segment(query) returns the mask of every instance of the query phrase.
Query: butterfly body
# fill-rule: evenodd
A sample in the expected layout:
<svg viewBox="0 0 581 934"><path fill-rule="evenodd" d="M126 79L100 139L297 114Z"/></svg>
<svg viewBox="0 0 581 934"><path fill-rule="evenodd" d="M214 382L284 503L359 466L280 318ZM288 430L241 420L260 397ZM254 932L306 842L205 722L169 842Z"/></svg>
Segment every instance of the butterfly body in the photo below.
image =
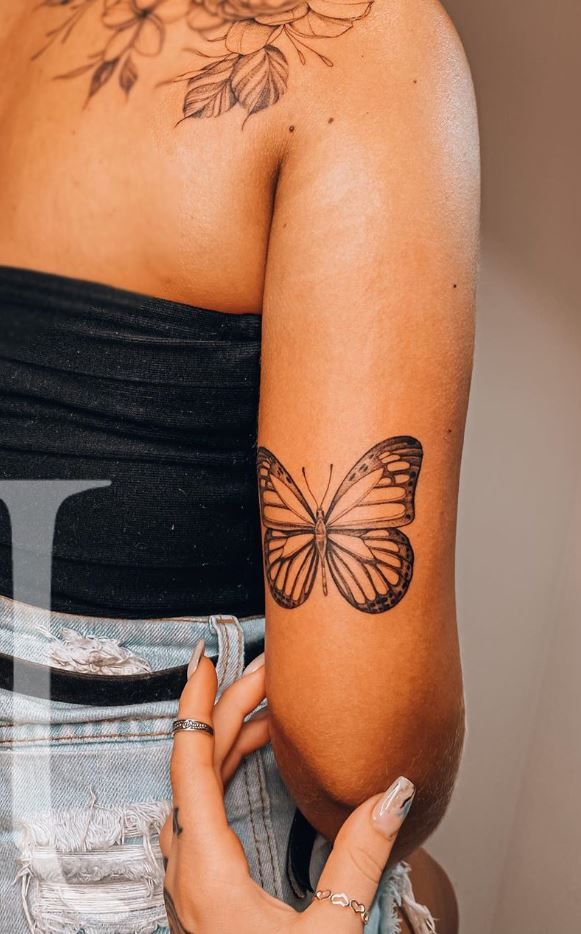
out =
<svg viewBox="0 0 581 934"><path fill-rule="evenodd" d="M325 518L320 504L316 511L315 530L314 534L321 564L321 575L323 592L326 597L328 591L326 573L326 566L327 530L325 522Z"/></svg>
<svg viewBox="0 0 581 934"><path fill-rule="evenodd" d="M320 566L323 595L328 596L328 571L341 595L355 608L373 615L393 608L406 593L412 577L414 556L410 540L398 529L414 521L414 495L423 455L421 444L412 437L394 437L379 443L369 450L346 475L327 508L323 508L323 500L312 507L289 473L268 449L260 446L257 457L258 478L262 521L265 527L264 544L265 575L272 595L280 605L291 609L302 605L310 594Z"/></svg>

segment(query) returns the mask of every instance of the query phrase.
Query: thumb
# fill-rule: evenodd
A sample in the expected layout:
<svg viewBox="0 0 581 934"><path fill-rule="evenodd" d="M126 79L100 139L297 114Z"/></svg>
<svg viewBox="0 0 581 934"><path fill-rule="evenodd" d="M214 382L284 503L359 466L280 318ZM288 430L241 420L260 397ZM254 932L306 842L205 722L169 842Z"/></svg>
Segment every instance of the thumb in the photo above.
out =
<svg viewBox="0 0 581 934"><path fill-rule="evenodd" d="M316 897L322 904L318 905L316 900L311 907L313 911L327 910L326 901L352 908L368 911L377 891L378 886L400 828L411 807L415 793L415 785L405 777L399 777L385 793L374 797L365 802L352 813L340 829L318 884L318 893ZM345 919L354 917L351 910Z"/></svg>

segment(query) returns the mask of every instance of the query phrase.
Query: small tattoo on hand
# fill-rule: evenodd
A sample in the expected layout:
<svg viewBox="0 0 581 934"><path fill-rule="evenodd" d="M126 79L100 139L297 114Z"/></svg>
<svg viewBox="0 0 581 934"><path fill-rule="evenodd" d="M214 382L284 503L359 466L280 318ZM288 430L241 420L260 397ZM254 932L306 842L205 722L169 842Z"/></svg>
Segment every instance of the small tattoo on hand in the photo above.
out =
<svg viewBox="0 0 581 934"><path fill-rule="evenodd" d="M174 808L173 813L173 831L176 836L180 836L183 831L183 827L179 823L179 808Z"/></svg>
<svg viewBox="0 0 581 934"><path fill-rule="evenodd" d="M193 932L187 930L180 919L174 902L169 892L164 887L164 898L168 923L171 934L193 934Z"/></svg>

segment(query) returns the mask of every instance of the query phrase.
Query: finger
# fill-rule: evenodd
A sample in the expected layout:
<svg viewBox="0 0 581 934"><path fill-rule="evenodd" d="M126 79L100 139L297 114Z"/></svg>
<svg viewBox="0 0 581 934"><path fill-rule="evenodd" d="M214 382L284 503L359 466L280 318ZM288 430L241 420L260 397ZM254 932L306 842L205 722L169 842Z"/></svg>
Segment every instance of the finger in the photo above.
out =
<svg viewBox="0 0 581 934"><path fill-rule="evenodd" d="M174 807L181 810L179 821L180 826L189 820L195 809L210 813L212 821L223 822L225 818L222 790L213 770L214 737L205 732L178 731L174 736L170 770ZM216 670L208 658L201 657L195 671L189 678L180 698L177 719L190 719L202 721L213 728L213 712L217 686Z"/></svg>
<svg viewBox="0 0 581 934"><path fill-rule="evenodd" d="M259 663L258 667L251 670L247 669L244 675L224 692L214 709L214 723L216 732L215 745L215 764L219 768L233 746L247 716L258 706L265 696L265 674L264 663L260 664L260 657L251 664Z"/></svg>
<svg viewBox="0 0 581 934"><path fill-rule="evenodd" d="M232 748L224 760L221 767L221 775L224 786L228 784L244 758L270 742L270 725L269 710L265 708L257 713L252 719L244 723Z"/></svg>
<svg viewBox="0 0 581 934"><path fill-rule="evenodd" d="M413 784L407 778L399 777L383 796L376 796L364 803L352 813L340 830L318 884L318 892L345 893L350 901L354 900L368 909L375 896L381 876L386 866L398 832L411 806L415 792ZM344 931L357 930L356 922L362 922L351 908L343 913ZM333 910L339 914L339 909L328 903L330 899L323 899L319 904L316 900L308 910L317 911Z"/></svg>
<svg viewBox="0 0 581 934"><path fill-rule="evenodd" d="M217 878L248 877L248 867L238 839L228 825L221 784L214 768L214 738L204 732L179 732L175 735L171 764L171 777L174 809L172 817L173 831L169 855L171 868L175 858L182 867L186 861L189 867L202 865L207 873ZM202 657L195 672L191 675L180 699L178 718L199 720L212 726L217 681L214 667L209 659Z"/></svg>
<svg viewBox="0 0 581 934"><path fill-rule="evenodd" d="M213 728L213 716L217 685L217 678L214 666L206 657L202 655L194 672L189 678L180 698L177 718L200 720ZM189 732L181 731L175 734L172 761L172 766L176 771L182 769L182 762L189 772L193 768L202 768L213 763L214 751L214 737L205 732Z"/></svg>

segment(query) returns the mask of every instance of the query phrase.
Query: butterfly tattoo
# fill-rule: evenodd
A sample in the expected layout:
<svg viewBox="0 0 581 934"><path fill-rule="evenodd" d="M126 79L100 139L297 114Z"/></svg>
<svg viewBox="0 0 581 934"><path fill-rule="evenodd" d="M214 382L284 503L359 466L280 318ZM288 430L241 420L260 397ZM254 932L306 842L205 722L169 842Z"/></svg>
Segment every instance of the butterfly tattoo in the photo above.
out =
<svg viewBox="0 0 581 934"><path fill-rule="evenodd" d="M410 540L399 530L414 520L414 496L423 457L422 445L415 438L403 436L387 439L377 444L358 460L339 486L328 507L322 507L331 483L332 465L326 490L321 501L317 501L309 485L304 466L302 471L308 491L314 502L313 507L283 465L267 448L259 447L257 454L258 483L261 514L264 529L264 555L265 573L271 594L279 605L291 609L302 605L311 594L320 565L323 595L328 595L328 571L336 587L349 604L362 612L377 614L392 609L405 595L412 579L414 555Z"/></svg>

